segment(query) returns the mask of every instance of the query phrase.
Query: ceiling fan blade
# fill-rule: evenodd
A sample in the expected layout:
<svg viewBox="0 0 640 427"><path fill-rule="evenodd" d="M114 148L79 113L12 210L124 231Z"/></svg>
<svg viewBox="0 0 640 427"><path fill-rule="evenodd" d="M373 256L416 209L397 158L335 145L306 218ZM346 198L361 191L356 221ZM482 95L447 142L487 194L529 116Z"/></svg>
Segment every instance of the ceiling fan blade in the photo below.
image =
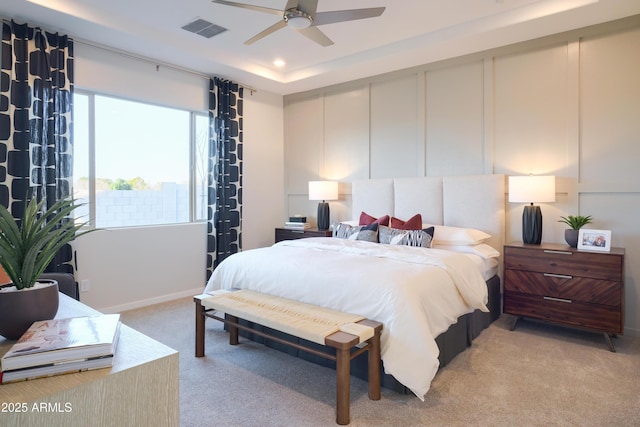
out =
<svg viewBox="0 0 640 427"><path fill-rule="evenodd" d="M293 8L294 9L298 7L298 0L288 0L286 5L284 9L284 11L288 10Z"/></svg>
<svg viewBox="0 0 640 427"><path fill-rule="evenodd" d="M319 29L314 26L309 26L311 27L300 29L296 29L296 31L308 38L324 47L326 47L334 44L334 42L330 39Z"/></svg>
<svg viewBox="0 0 640 427"><path fill-rule="evenodd" d="M245 45L249 45L265 37L270 34L287 26L286 21L282 20L264 30L248 40L244 42Z"/></svg>
<svg viewBox="0 0 640 427"><path fill-rule="evenodd" d="M374 8L358 9L337 11L321 12L317 13L313 18L314 25L323 25L348 21L377 17L384 13L385 7Z"/></svg>
<svg viewBox="0 0 640 427"><path fill-rule="evenodd" d="M269 8L241 3L232 2L223 0L210 0L214 3L246 9L262 12L273 14L280 16L283 16L283 10Z"/></svg>
<svg viewBox="0 0 640 427"><path fill-rule="evenodd" d="M316 14L318 0L298 0L297 9L301 10L306 13L312 16L312 17ZM286 8L289 9L289 7Z"/></svg>

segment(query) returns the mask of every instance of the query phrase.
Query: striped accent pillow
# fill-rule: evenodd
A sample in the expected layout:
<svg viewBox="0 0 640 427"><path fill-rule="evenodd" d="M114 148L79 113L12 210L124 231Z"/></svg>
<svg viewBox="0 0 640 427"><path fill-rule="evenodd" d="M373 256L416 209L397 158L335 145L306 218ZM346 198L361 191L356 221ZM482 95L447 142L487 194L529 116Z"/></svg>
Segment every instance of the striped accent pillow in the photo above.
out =
<svg viewBox="0 0 640 427"><path fill-rule="evenodd" d="M420 247L427 248L431 247L434 231L434 227L430 227L420 230L404 230L386 227L380 227L379 236L380 243L395 245L405 245L415 247Z"/></svg>
<svg viewBox="0 0 640 427"><path fill-rule="evenodd" d="M334 228L333 237L355 240L361 240L378 243L378 224L376 223L364 226L354 226L344 223L340 223Z"/></svg>

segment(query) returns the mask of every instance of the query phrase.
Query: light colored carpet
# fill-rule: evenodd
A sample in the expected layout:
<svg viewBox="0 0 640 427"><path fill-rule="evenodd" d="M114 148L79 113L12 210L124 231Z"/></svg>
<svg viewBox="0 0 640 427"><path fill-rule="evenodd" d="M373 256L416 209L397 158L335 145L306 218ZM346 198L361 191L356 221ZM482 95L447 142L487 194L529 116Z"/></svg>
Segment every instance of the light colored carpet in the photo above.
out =
<svg viewBox="0 0 640 427"><path fill-rule="evenodd" d="M622 337L614 339L617 353L609 352L602 335L521 320L515 331L509 331L511 318L503 316L476 339L473 345L439 372L423 402L411 395L401 395L383 388L381 401L370 401L367 396L367 384L363 381L352 377L351 392L351 426L640 426L640 338ZM335 426L335 371L290 356L243 339L240 346L231 346L220 322L206 320L206 357L194 358L194 306L192 299L188 298L121 313L124 323L179 351L180 355L180 426Z"/></svg>

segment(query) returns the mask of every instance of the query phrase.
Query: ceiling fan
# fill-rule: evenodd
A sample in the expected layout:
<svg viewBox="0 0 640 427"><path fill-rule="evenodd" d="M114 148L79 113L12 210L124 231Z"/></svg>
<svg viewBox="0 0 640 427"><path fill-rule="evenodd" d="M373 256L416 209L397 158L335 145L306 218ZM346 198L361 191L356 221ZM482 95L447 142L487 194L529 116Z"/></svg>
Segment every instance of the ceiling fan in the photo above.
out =
<svg viewBox="0 0 640 427"><path fill-rule="evenodd" d="M381 7L323 12L316 12L318 0L288 0L284 10L263 7L249 4L220 0L211 0L214 3L257 11L278 15L283 19L243 43L249 45L276 31L285 27L289 27L324 47L335 44L316 26L381 16L386 7Z"/></svg>

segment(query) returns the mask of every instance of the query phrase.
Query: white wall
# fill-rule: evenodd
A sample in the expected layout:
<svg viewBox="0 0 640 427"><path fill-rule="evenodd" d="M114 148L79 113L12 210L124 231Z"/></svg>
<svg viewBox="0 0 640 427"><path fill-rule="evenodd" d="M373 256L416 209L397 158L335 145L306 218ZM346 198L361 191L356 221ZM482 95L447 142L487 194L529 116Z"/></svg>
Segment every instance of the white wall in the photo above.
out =
<svg viewBox="0 0 640 427"><path fill-rule="evenodd" d="M136 227L100 230L82 237L75 242L78 265L76 278L79 282L86 280L89 284L89 291L80 293L81 302L101 311L115 312L169 300L185 296L197 294L205 280L205 264L206 224L190 224L144 227Z"/></svg>
<svg viewBox="0 0 640 427"><path fill-rule="evenodd" d="M557 202L542 205L544 220L543 241L563 243L564 226L557 221L561 215L575 214L592 215L595 220L591 228L611 229L613 246L626 248L625 273L625 331L640 336L640 227L636 217L640 207L640 170L637 166L640 155L640 48L640 17L628 19L388 74L285 97L285 154L288 212L315 217L315 202L309 202L303 184L312 179L338 179L341 183L341 200L331 203L332 220L353 220L350 207L350 181L364 178L502 173L507 175L550 174L557 176ZM521 241L522 204L507 204L506 236L509 241Z"/></svg>
<svg viewBox="0 0 640 427"><path fill-rule="evenodd" d="M245 92L244 129L244 153L243 212L242 227L243 249L248 249L272 245L274 241L274 229L283 225L286 218L283 188L284 188L283 96L263 91L258 91L253 94Z"/></svg>
<svg viewBox="0 0 640 427"><path fill-rule="evenodd" d="M96 309L106 312L115 312L192 295L202 291L205 283L206 252L206 225L202 223L145 227L134 227L100 231L81 237L76 243L78 264L77 281L88 280L90 291L80 293L81 301ZM244 140L243 247L247 249L273 244L274 229L284 221L283 170L283 119L282 96L263 91L253 92L245 90L244 103ZM167 106L203 111L207 109L208 80L200 76L163 66L157 67L153 64L124 55L78 43L76 47L76 87Z"/></svg>

